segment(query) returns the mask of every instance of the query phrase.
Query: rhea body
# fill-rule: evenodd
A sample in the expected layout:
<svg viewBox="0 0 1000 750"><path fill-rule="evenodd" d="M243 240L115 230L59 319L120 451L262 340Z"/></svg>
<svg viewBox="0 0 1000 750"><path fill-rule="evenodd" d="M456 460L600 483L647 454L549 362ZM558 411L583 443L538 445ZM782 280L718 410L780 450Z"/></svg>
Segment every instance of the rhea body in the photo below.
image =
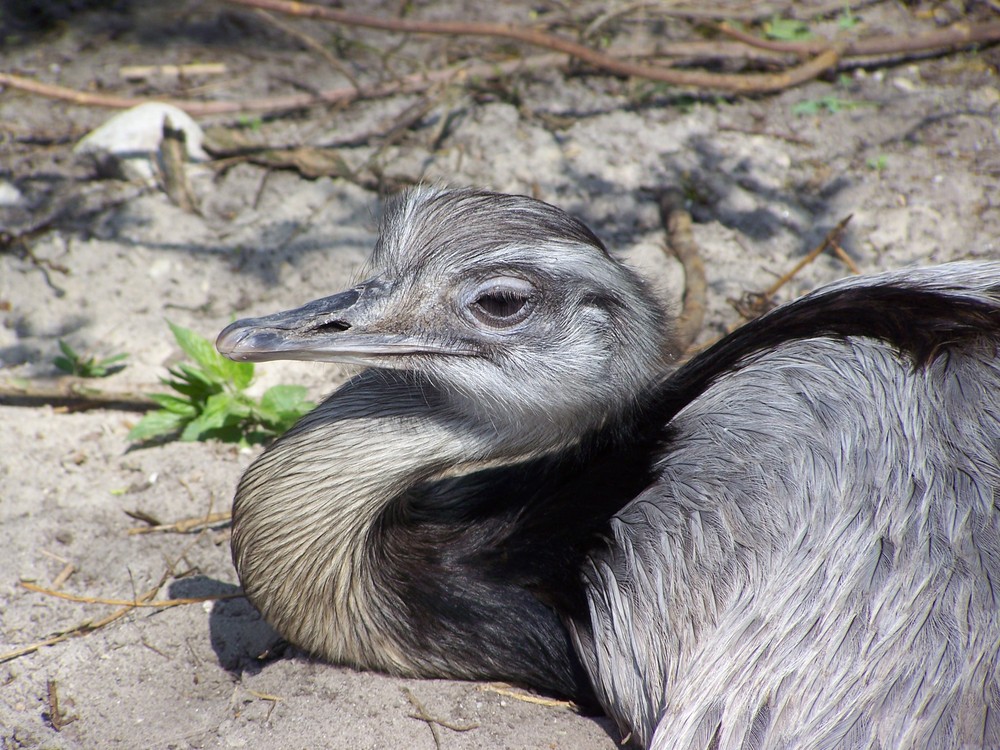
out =
<svg viewBox="0 0 1000 750"><path fill-rule="evenodd" d="M660 748L745 747L1000 746L1000 425L1000 264L963 264L841 282L770 313L675 370L665 313L641 279L613 258L585 226L553 207L524 197L423 188L396 200L386 211L367 282L293 311L235 323L219 335L219 351L239 360L313 359L369 365L273 445L248 469L237 491L233 519L233 557L248 598L285 638L332 661L404 675L510 680L601 706L641 745Z"/></svg>

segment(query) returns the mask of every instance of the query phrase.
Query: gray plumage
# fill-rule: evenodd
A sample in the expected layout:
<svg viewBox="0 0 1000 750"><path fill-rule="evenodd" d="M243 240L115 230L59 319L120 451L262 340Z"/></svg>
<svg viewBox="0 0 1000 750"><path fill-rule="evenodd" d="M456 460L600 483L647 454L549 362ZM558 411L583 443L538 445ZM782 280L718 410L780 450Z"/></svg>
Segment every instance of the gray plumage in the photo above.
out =
<svg viewBox="0 0 1000 750"><path fill-rule="evenodd" d="M340 389L261 456L243 477L234 506L233 557L248 597L289 641L334 661L401 674L513 680L601 705L641 745L658 748L905 747L1000 747L1000 618L995 581L1000 581L1000 264L970 263L846 280L778 310L678 370L666 365L672 351L662 311L641 279L612 258L587 228L551 206L517 196L421 188L389 207L367 283L288 313L238 322L219 335L219 349L232 358L351 361L373 366Z"/></svg>

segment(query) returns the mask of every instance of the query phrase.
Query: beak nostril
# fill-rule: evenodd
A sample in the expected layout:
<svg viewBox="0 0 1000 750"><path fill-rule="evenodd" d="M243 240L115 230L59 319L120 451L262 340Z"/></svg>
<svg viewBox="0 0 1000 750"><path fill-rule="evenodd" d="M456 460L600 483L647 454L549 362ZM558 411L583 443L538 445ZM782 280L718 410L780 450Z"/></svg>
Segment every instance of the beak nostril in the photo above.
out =
<svg viewBox="0 0 1000 750"><path fill-rule="evenodd" d="M350 324L344 321L338 320L330 320L309 329L309 333L325 333L342 332L351 328Z"/></svg>

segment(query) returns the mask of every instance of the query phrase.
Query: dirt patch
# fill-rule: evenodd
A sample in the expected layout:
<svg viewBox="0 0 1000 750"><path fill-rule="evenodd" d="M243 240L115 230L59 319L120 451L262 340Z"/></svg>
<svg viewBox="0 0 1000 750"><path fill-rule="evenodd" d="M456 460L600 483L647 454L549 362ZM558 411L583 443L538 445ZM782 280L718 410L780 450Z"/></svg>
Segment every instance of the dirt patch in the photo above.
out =
<svg viewBox="0 0 1000 750"><path fill-rule="evenodd" d="M698 341L709 341L741 321L731 301L767 288L848 214L853 214L842 244L862 272L1000 255L1000 107L994 49L845 74L753 100L694 97L633 81L546 68L512 77L270 117L203 118L252 144L301 147L298 158L315 167L313 149L337 149L313 174L261 153L193 167L188 174L200 214L181 211L160 190L105 177L93 161L73 155L73 144L110 114L5 90L0 100L0 235L21 238L0 250L0 384L53 385L60 338L82 352L129 354L127 369L96 384L110 390L151 390L179 354L165 319L213 336L234 317L284 309L343 288L358 274L372 245L381 189L423 180L530 194L568 209L654 278L663 294L678 299L684 280L677 262L665 257L655 192L669 185L682 188L710 281L707 322ZM239 598L173 608L136 610L98 630L0 665L0 733L4 748L184 747L435 747L435 739L406 690L433 716L470 731L439 728L443 748L614 748L620 738L610 724L466 683L400 680L324 665L300 655L258 660L277 638ZM136 511L166 522L228 509L235 483L255 452L217 443L171 443L135 450L126 438L136 413L4 406L0 436L0 653L114 612L114 606L60 600L23 589L22 580L48 586L71 564L64 592L128 600L168 577L157 599L229 594L237 589L224 523L193 533L128 534ZM297 23L343 61L343 71L261 15L209 2L182 5L138 3L68 15L43 32L36 19L10 18L0 69L77 88L133 95L237 99L346 85L345 74L371 81L476 49L468 39L401 37ZM924 28L952 19L957 3L911 8L879 2L856 11L871 30ZM329 366L277 363L258 368L257 391L276 383L304 383L319 398L346 374ZM801 271L778 295L783 300L849 273L842 261L826 253ZM224 63L223 75L125 80L125 65ZM612 41L689 33L690 24L609 22ZM538 4L511 2L490 6L490 20L527 24ZM412 10L427 17L476 17L475 4L449 2ZM989 20L989 4L971 7L972 20ZM836 16L814 21L817 32L836 24Z"/></svg>

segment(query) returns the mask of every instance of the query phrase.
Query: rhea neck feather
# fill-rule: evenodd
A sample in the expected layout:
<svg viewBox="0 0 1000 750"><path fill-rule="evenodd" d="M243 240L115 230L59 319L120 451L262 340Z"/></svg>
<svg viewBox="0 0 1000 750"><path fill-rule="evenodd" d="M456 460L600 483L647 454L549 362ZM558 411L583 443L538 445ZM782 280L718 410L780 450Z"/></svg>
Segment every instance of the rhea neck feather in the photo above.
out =
<svg viewBox="0 0 1000 750"><path fill-rule="evenodd" d="M219 336L219 349L235 359L305 359L354 362L369 366L274 444L246 471L233 508L233 556L247 595L276 629L297 645L333 661L400 674L504 679L529 683L588 703L591 689L571 648L566 630L546 598L562 595L563 577L583 553L579 535L566 530L598 522L581 518L567 525L565 509L541 502L545 481L524 483L523 473L553 472L591 436L626 429L627 417L661 373L670 353L664 312L641 279L614 258L584 225L546 204L523 197L476 192L421 189L388 206L366 280L347 291L288 312L233 324ZM626 481L604 500L631 489Z"/></svg>

